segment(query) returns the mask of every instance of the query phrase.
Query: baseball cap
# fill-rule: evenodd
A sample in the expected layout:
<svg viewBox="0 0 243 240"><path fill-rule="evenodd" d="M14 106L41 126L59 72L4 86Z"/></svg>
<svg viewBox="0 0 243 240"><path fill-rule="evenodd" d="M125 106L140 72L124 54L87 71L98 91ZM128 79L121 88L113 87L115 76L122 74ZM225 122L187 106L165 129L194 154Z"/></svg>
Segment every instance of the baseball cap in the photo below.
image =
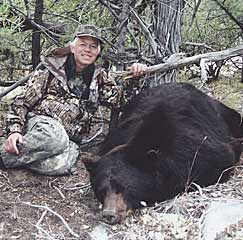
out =
<svg viewBox="0 0 243 240"><path fill-rule="evenodd" d="M80 25L77 29L75 35L76 37L87 36L92 37L100 41L100 43L104 43L104 42L101 36L101 31L96 26L92 25Z"/></svg>

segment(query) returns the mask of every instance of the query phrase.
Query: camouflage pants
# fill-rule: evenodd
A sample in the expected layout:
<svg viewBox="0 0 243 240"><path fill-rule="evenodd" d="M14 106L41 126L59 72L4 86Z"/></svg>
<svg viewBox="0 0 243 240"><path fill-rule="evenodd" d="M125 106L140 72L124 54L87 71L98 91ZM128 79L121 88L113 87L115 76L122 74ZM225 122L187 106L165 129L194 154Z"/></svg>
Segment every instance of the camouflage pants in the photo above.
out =
<svg viewBox="0 0 243 240"><path fill-rule="evenodd" d="M28 122L26 132L23 137L24 143L17 146L20 151L20 155L13 155L6 152L2 149L1 154L2 159L4 164L6 168L26 167L30 169L38 172L42 174L53 175L61 175L71 173L74 169L74 165L78 159L79 153L79 148L77 144L69 140L69 138L63 126L56 120L52 118L45 116L38 116L36 115L28 119Z"/></svg>

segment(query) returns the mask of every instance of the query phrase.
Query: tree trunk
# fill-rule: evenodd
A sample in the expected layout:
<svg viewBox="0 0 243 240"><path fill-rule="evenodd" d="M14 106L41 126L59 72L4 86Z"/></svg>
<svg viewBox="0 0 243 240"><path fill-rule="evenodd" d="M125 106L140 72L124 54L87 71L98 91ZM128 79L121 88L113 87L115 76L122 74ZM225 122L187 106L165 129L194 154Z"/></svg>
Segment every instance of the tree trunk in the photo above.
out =
<svg viewBox="0 0 243 240"><path fill-rule="evenodd" d="M32 34L32 66L34 70L40 61L41 43L41 34L40 29L35 29ZM36 0L35 11L34 16L34 20L36 24L40 24L40 26L42 22L43 8L43 0Z"/></svg>
<svg viewBox="0 0 243 240"><path fill-rule="evenodd" d="M174 54L179 52L179 46L181 42L181 29L182 13L184 2L183 0L173 0L169 1L165 0L156 0L154 4L154 8L153 31L157 40L159 43L159 48L158 50L163 59ZM162 76L161 75L157 75L154 80L150 83L155 86L166 82L172 82L176 81L176 72L177 71L173 70ZM156 58L156 63L161 63L162 59Z"/></svg>
<svg viewBox="0 0 243 240"><path fill-rule="evenodd" d="M129 14L129 8L131 1L129 0L123 0L122 9L121 14L120 12L119 19L120 27L121 27L117 45L118 53L117 51L118 56L122 56L124 54L125 50L125 43L126 39L127 27ZM109 129L110 130L117 127L119 114L121 109L113 108L111 112L111 116L110 120ZM117 68L117 70L124 70L124 64L120 59L116 66ZM118 58L121 59L123 58Z"/></svg>

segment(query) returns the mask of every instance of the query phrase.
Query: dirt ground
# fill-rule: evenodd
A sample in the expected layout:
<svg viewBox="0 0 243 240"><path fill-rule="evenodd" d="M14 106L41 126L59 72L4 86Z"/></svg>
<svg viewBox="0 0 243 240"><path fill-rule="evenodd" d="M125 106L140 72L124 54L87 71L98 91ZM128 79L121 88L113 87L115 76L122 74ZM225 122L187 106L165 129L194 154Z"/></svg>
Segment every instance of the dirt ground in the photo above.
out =
<svg viewBox="0 0 243 240"><path fill-rule="evenodd" d="M20 170L16 170L0 171L0 239L21 239L25 240L32 239L73 239L72 234L74 239L89 239L88 234L93 226L97 225L99 217L99 204L96 200L89 184L88 174L81 160L78 162L77 171L73 175L57 177L50 177L36 174L28 171ZM68 229L68 225L73 232L71 235ZM79 235L79 238L75 238L75 234ZM62 217L65 220L66 224L62 221Z"/></svg>
<svg viewBox="0 0 243 240"><path fill-rule="evenodd" d="M243 200L243 181L242 162L237 168L230 181L226 183L213 186L190 193L184 193L172 200L164 203L158 204L151 208L145 208L137 211L125 220L124 224L113 226L109 226L100 222L100 211L101 207L96 199L90 186L88 174L81 160L80 160L75 174L67 176L55 177L49 177L22 170L16 170L0 171L0 238L5 240L14 239L29 240L33 239L64 240L76 239L89 240L137 240L135 239L166 240L194 240L199 234L199 220L211 200L224 199L231 198ZM92 233L97 226L102 226L108 233L104 236L99 235L102 231L97 236L92 238ZM173 219L172 222L167 222L169 216L175 218L182 216L182 218L177 225ZM238 239L242 239L231 237L234 233L226 235L222 233L224 237L217 239ZM240 227L236 228L235 232L240 230ZM90 148L93 152L95 148ZM164 215L167 219L165 222Z"/></svg>
<svg viewBox="0 0 243 240"><path fill-rule="evenodd" d="M77 165L77 170L73 175L57 177L50 177L36 174L32 172L21 170L16 170L0 171L0 239L7 240L13 239L28 240L40 240L44 239L51 240L72 240L76 239L89 240L183 240L194 240L198 238L200 234L200 218L211 201L223 199L236 199L243 200L243 161L236 167L234 173L228 183L218 184L190 193L184 193L174 199L164 203L157 204L151 208L144 208L129 216L123 224L114 226L108 226L100 221L101 206L96 199L90 186L88 174L83 164L81 158ZM241 231L242 225L237 224L227 229L218 236L217 240L242 240L243 237L235 237L237 232ZM83 151L88 151L95 155L97 148L96 142L83 146ZM100 227L98 231L98 237L91 234ZM168 217L173 220L168 222Z"/></svg>

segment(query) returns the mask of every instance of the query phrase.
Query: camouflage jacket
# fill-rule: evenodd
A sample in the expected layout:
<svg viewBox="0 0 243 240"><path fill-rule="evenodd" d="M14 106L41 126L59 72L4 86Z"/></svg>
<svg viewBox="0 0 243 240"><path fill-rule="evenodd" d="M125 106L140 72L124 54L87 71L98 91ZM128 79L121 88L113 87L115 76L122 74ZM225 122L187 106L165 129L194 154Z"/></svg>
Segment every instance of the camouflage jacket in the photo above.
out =
<svg viewBox="0 0 243 240"><path fill-rule="evenodd" d="M11 104L7 119L7 130L8 134L15 132L24 133L25 125L29 116L36 114L50 116L60 121L67 132L71 140L78 142L82 139L82 135L88 133L91 119L99 104L103 104L111 106L118 106L122 92L122 88L108 78L105 69L95 67L93 75L91 78L89 88L89 94L87 99L83 99L75 94L71 91L68 82L65 66L67 59L70 54L66 47L63 51L59 49L59 53L55 55L55 51L44 59L42 61L44 67L40 70L37 70L32 73L28 81L22 94L16 97Z"/></svg>

